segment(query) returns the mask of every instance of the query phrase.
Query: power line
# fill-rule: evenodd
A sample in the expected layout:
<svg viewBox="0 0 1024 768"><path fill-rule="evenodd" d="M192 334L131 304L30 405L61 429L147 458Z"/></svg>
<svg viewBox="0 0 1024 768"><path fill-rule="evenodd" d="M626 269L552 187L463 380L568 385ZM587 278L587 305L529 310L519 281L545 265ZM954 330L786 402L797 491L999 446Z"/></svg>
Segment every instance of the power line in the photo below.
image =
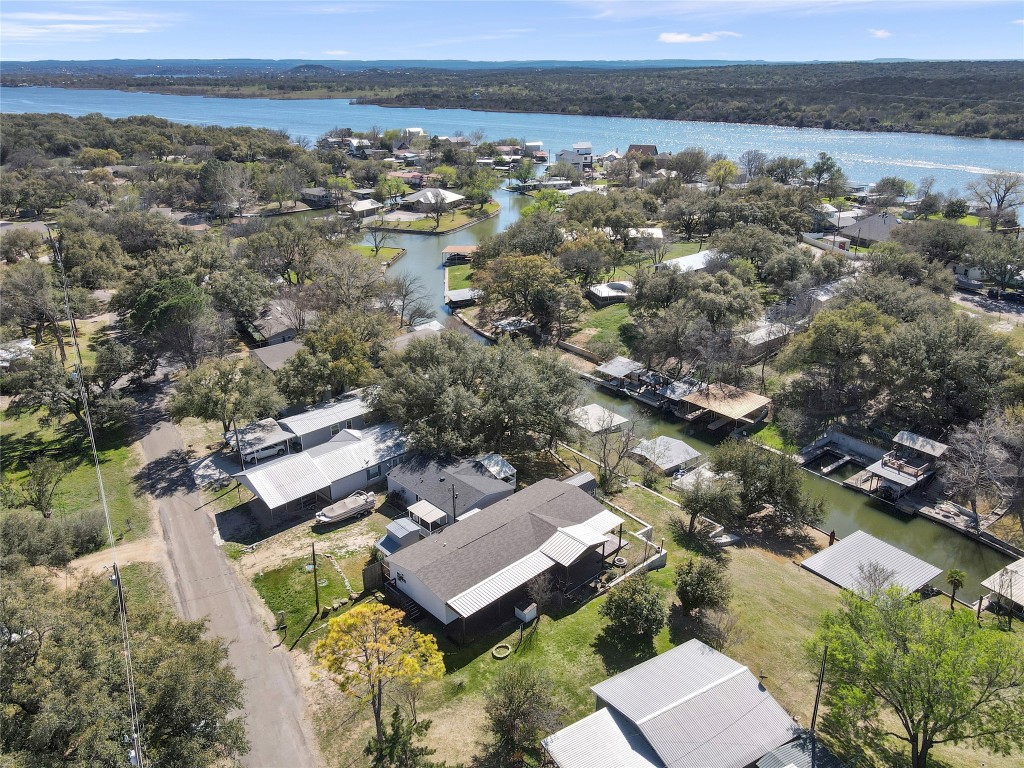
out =
<svg viewBox="0 0 1024 768"><path fill-rule="evenodd" d="M88 393L85 382L83 361L78 336L77 325L70 306L69 288L60 247L47 226L48 240L56 263L60 270L63 304L69 324L70 334L75 354L75 370L72 377L77 385L88 435L113 562L113 580L117 593L119 619L125 664L126 687L129 703L129 712L132 732L131 739L133 747L129 756L132 765L145 768L142 746L141 719L138 706L131 652L126 606L116 554L116 545L101 471L95 434L88 402Z"/></svg>

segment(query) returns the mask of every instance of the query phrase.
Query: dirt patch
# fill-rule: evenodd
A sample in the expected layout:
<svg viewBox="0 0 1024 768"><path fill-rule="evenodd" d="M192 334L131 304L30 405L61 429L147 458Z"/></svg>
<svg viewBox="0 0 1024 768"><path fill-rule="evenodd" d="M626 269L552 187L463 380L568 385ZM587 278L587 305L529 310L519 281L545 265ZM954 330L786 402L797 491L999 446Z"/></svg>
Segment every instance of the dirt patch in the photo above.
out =
<svg viewBox="0 0 1024 768"><path fill-rule="evenodd" d="M1013 331L1015 327L1013 323L1006 321L999 321L991 324L989 327L990 331L1001 333L1009 333Z"/></svg>
<svg viewBox="0 0 1024 768"><path fill-rule="evenodd" d="M569 343L578 346L586 348L586 344L596 335L601 332L599 328L584 328L568 339Z"/></svg>

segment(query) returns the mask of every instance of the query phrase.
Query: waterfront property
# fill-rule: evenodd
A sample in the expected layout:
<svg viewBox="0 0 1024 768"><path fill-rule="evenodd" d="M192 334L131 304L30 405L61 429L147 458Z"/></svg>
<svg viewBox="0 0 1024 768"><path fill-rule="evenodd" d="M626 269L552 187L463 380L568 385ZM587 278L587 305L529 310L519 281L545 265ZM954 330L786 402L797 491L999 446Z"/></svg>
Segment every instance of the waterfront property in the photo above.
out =
<svg viewBox="0 0 1024 768"><path fill-rule="evenodd" d="M446 294L446 303L449 308L456 309L469 307L474 305L483 293L478 289L472 288L463 288L459 289L449 290Z"/></svg>
<svg viewBox="0 0 1024 768"><path fill-rule="evenodd" d="M440 533L402 548L385 560L385 580L403 606L417 614L422 608L456 636L484 629L511 617L518 601L525 595L527 582L541 574L550 573L559 592L566 593L595 579L620 549L623 520L579 487L547 478L443 529ZM618 536L608 534L618 528Z"/></svg>
<svg viewBox="0 0 1024 768"><path fill-rule="evenodd" d="M888 500L895 500L924 485L933 477L936 470L935 462L949 449L947 445L907 431L900 431L894 439L892 449L876 462L867 467L865 471L851 478L847 483L864 491Z"/></svg>
<svg viewBox="0 0 1024 768"><path fill-rule="evenodd" d="M644 370L644 366L638 362L622 356L618 356L598 366L594 371L602 377L602 382L614 389L623 389L628 385L639 385L639 374Z"/></svg>
<svg viewBox="0 0 1024 768"><path fill-rule="evenodd" d="M746 768L768 753L799 736L801 729L746 666L694 639L593 686L598 711L542 740L543 747L558 768L723 768Z"/></svg>
<svg viewBox="0 0 1024 768"><path fill-rule="evenodd" d="M461 264L471 263L475 254L479 247L476 245L449 245L444 248L442 252L442 266L449 266Z"/></svg>
<svg viewBox="0 0 1024 768"><path fill-rule="evenodd" d="M941 569L929 563L862 531L857 531L803 561L801 566L840 587L858 594L863 594L896 586L908 592L917 592L942 573Z"/></svg>
<svg viewBox="0 0 1024 768"><path fill-rule="evenodd" d="M641 441L629 452L637 461L658 470L664 474L672 474L678 471L690 469L700 462L702 454L681 440L666 436L658 436L652 439Z"/></svg>
<svg viewBox="0 0 1024 768"><path fill-rule="evenodd" d="M694 421L706 415L713 419L707 426L709 430L714 431L730 423L736 426L745 425L752 425L767 417L772 403L771 398L724 383L716 383L701 387L681 398L687 409L681 416L688 421Z"/></svg>
<svg viewBox="0 0 1024 768"><path fill-rule="evenodd" d="M1024 616L1024 558L1020 558L982 581L982 586L991 591L987 597L990 604L994 604L1005 610L1011 611L1019 616Z"/></svg>
<svg viewBox="0 0 1024 768"><path fill-rule="evenodd" d="M623 425L629 423L628 419L595 403L591 403L574 409L569 415L570 419L585 431L591 434L598 434L604 432L618 431Z"/></svg>
<svg viewBox="0 0 1024 768"><path fill-rule="evenodd" d="M399 352L404 351L409 344L416 340L424 339L439 335L446 329L440 321L434 320L430 320L411 327L409 331L394 338L389 341L389 347L394 351Z"/></svg>
<svg viewBox="0 0 1024 768"><path fill-rule="evenodd" d="M450 191L434 187L422 189L403 198L401 202L403 207L422 213L432 213L440 210L447 211L454 205L464 200L464 196Z"/></svg>

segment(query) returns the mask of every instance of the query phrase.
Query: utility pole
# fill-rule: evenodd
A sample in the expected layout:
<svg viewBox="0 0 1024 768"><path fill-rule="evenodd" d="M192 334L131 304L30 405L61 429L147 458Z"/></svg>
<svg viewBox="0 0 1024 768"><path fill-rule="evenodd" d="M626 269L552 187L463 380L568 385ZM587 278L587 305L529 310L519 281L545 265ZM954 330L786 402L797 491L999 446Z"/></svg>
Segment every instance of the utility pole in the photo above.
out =
<svg viewBox="0 0 1024 768"><path fill-rule="evenodd" d="M316 608L316 615L320 615L320 608L319 591L315 547L315 543L311 543L312 556L313 574Z"/></svg>
<svg viewBox="0 0 1024 768"><path fill-rule="evenodd" d="M456 504L456 500L458 496L454 483L452 486L452 507L453 523L457 517Z"/></svg>
<svg viewBox="0 0 1024 768"><path fill-rule="evenodd" d="M820 698L822 690L827 658L828 646L826 645L823 650L821 665L818 678L817 687L813 708L810 726L810 732L813 738L815 730L817 716Z"/></svg>

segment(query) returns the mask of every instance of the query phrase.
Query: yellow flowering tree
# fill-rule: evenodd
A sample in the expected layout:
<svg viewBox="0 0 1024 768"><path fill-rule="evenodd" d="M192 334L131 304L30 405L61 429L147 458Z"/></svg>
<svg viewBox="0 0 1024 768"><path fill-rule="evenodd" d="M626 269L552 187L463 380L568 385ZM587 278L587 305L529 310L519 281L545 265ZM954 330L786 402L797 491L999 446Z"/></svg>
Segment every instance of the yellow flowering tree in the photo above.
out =
<svg viewBox="0 0 1024 768"><path fill-rule="evenodd" d="M314 653L318 663L332 675L335 682L343 692L371 705L378 741L383 738L382 710L387 692L397 686L416 686L430 679L439 679L444 672L443 658L434 638L403 623L404 614L400 611L378 603L366 603L328 621L327 636L316 645Z"/></svg>

